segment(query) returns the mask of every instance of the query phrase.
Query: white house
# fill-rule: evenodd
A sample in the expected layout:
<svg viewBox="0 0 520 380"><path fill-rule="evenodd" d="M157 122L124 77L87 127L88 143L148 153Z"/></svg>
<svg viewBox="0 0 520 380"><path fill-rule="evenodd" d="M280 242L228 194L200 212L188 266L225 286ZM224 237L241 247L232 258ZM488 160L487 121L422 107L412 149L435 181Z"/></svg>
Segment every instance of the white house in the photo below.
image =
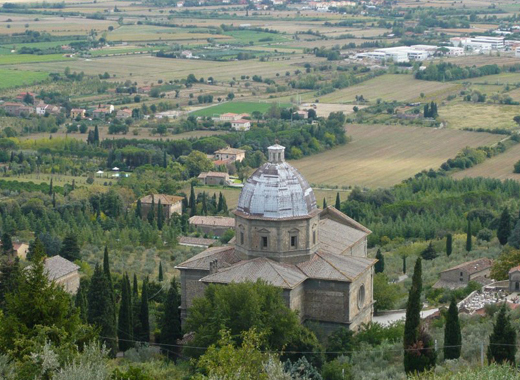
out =
<svg viewBox="0 0 520 380"><path fill-rule="evenodd" d="M239 119L240 120L235 120L231 122L231 127L236 130L239 131L246 131L250 130L251 124L249 120Z"/></svg>

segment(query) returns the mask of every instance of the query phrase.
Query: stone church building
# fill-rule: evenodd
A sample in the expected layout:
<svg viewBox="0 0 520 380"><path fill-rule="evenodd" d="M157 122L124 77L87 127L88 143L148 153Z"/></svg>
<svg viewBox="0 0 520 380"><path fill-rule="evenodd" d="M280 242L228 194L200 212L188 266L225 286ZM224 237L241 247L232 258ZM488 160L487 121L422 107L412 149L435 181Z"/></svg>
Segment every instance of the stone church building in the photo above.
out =
<svg viewBox="0 0 520 380"><path fill-rule="evenodd" d="M361 324L372 321L373 299L373 267L376 261L367 257L367 237L371 231L331 206L323 210L318 209L312 188L299 172L284 160L284 146L275 145L268 148L268 162L255 171L246 182L242 191L235 212L235 237L229 246L209 248L177 266L180 271L181 289L181 318L185 321L194 298L203 296L205 286L210 283L219 284L261 280L281 288L287 305L298 312L301 320L318 322L329 331L341 326L356 330Z"/></svg>

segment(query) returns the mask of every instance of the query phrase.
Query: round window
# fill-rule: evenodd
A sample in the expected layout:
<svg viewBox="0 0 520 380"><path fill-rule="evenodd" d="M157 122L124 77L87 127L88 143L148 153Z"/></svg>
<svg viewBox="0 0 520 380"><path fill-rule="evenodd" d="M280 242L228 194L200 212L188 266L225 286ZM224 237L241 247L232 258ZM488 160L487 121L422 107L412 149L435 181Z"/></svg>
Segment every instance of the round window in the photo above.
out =
<svg viewBox="0 0 520 380"><path fill-rule="evenodd" d="M358 291L358 297L357 302L359 310L360 309L362 308L365 302L365 288L362 284Z"/></svg>

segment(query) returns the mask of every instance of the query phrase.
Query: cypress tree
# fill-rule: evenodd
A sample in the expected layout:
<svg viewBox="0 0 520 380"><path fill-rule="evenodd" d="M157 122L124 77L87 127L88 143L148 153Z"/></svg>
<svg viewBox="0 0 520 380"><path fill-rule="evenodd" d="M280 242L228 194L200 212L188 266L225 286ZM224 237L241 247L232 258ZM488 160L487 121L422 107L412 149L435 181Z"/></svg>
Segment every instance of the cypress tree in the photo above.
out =
<svg viewBox="0 0 520 380"><path fill-rule="evenodd" d="M335 204L335 208L338 210L340 210L341 206L340 195L338 191L336 198Z"/></svg>
<svg viewBox="0 0 520 380"><path fill-rule="evenodd" d="M9 256L5 257L0 257L0 310L4 309L6 300L5 298L8 293L14 293L18 286L18 282L21 271L19 263L19 259L16 257Z"/></svg>
<svg viewBox="0 0 520 380"><path fill-rule="evenodd" d="M445 332L444 337L444 359L457 359L460 357L462 340L460 324L458 316L458 310L456 302L455 297L452 297L451 301L446 318Z"/></svg>
<svg viewBox="0 0 520 380"><path fill-rule="evenodd" d="M56 196L55 192L53 192L52 197L52 202L53 208L56 208Z"/></svg>
<svg viewBox="0 0 520 380"><path fill-rule="evenodd" d="M14 251L11 235L9 233L5 232L2 234L1 241L2 249L2 253L7 256L11 255Z"/></svg>
<svg viewBox="0 0 520 380"><path fill-rule="evenodd" d="M75 305L79 310L80 320L81 318L82 322L87 322L88 318L88 310L87 295L88 289L86 289L85 281L81 280L75 297Z"/></svg>
<svg viewBox="0 0 520 380"><path fill-rule="evenodd" d="M155 219L155 206L154 197L152 194L152 200L151 204L150 209L147 216L148 222L152 225Z"/></svg>
<svg viewBox="0 0 520 380"><path fill-rule="evenodd" d="M157 207L157 226L159 230L162 230L164 222L163 208L162 207L161 200L159 199Z"/></svg>
<svg viewBox="0 0 520 380"><path fill-rule="evenodd" d="M117 330L115 316L114 304L110 292L108 280L99 265L96 265L90 284L88 295L88 311L87 318L89 323L100 327L100 337L110 351L112 356L115 356L117 349Z"/></svg>
<svg viewBox="0 0 520 380"><path fill-rule="evenodd" d="M182 202L182 214L185 214L188 208L189 202L188 204L188 200L186 196L184 196Z"/></svg>
<svg viewBox="0 0 520 380"><path fill-rule="evenodd" d="M150 340L149 310L147 288L147 280L143 281L140 306L139 317L140 329L139 341L144 342L149 342Z"/></svg>
<svg viewBox="0 0 520 380"><path fill-rule="evenodd" d="M217 207L217 212L222 212L223 210L223 196L221 192L220 191L219 196Z"/></svg>
<svg viewBox="0 0 520 380"><path fill-rule="evenodd" d="M190 216L192 216L196 215L196 200L194 188L194 184L192 181L191 186L189 202L190 212Z"/></svg>
<svg viewBox="0 0 520 380"><path fill-rule="evenodd" d="M162 262L161 260L159 266L158 281L161 282L162 282L164 278L163 277L163 271Z"/></svg>
<svg viewBox="0 0 520 380"><path fill-rule="evenodd" d="M406 257L404 254L402 257L402 270L403 274L406 274L407 267L406 266Z"/></svg>
<svg viewBox="0 0 520 380"><path fill-rule="evenodd" d="M135 214L136 218L141 218L142 216L142 208L141 199L138 199L136 205Z"/></svg>
<svg viewBox="0 0 520 380"><path fill-rule="evenodd" d="M384 257L382 253L381 254L381 249L378 249L377 253L376 254L376 258L378 261L375 265L374 267L376 275L378 273L383 273L384 271L385 264L384 261Z"/></svg>
<svg viewBox="0 0 520 380"><path fill-rule="evenodd" d="M176 279L173 277L170 288L167 294L164 306L164 313L161 322L161 332L160 339L162 346L163 353L168 354L172 349L171 345L175 345L178 339L182 338L182 334L179 310L180 302L180 296Z"/></svg>
<svg viewBox="0 0 520 380"><path fill-rule="evenodd" d="M325 197L323 200L323 209L326 209L327 207L327 203Z"/></svg>
<svg viewBox="0 0 520 380"><path fill-rule="evenodd" d="M429 106L427 102L424 107L423 116L426 118L430 117Z"/></svg>
<svg viewBox="0 0 520 380"><path fill-rule="evenodd" d="M446 235L446 253L448 257L452 254L452 250L453 238L451 233Z"/></svg>
<svg viewBox="0 0 520 380"><path fill-rule="evenodd" d="M133 291L132 296L134 300L137 300L139 295L138 288L138 282L136 274L134 272L133 283Z"/></svg>
<svg viewBox="0 0 520 380"><path fill-rule="evenodd" d="M468 220L467 234L466 247L466 251L470 252L472 249L472 241L471 226L471 222L469 218Z"/></svg>
<svg viewBox="0 0 520 380"><path fill-rule="evenodd" d="M438 256L435 250L431 241L430 242L426 249L421 252L421 257L426 260L432 260L436 258Z"/></svg>
<svg viewBox="0 0 520 380"><path fill-rule="evenodd" d="M75 190L75 179L73 179L72 182L71 189L74 190Z"/></svg>
<svg viewBox="0 0 520 380"><path fill-rule="evenodd" d="M516 332L511 324L510 317L507 312L507 308L506 303L503 303L498 313L496 321L490 338L487 355L490 362L495 362L499 364L506 363L506 362L512 365L515 365L516 346Z"/></svg>
<svg viewBox="0 0 520 380"><path fill-rule="evenodd" d="M129 287L127 279L127 275L126 272L122 279L121 288L121 302L119 310L118 327L119 349L124 352L125 351L132 347L133 333L132 318L131 299L131 290Z"/></svg>
<svg viewBox="0 0 520 380"><path fill-rule="evenodd" d="M500 218L499 224L497 230L497 236L499 241L501 245L505 245L508 241L508 239L511 233L511 217L508 208L506 207L503 211Z"/></svg>
<svg viewBox="0 0 520 380"><path fill-rule="evenodd" d="M422 306L421 302L422 282L422 269L421 258L417 258L412 279L412 286L410 290L406 311L406 315L403 344L404 344L404 365L406 373L422 372L429 369L435 365L436 353L431 347L432 339L426 331L421 325L420 313Z"/></svg>
<svg viewBox="0 0 520 380"><path fill-rule="evenodd" d="M50 183L48 195L52 195L53 193L53 178L51 178Z"/></svg>
<svg viewBox="0 0 520 380"><path fill-rule="evenodd" d="M100 140L99 135L99 130L97 125L95 126L94 135L94 141L95 145L98 145Z"/></svg>
<svg viewBox="0 0 520 380"><path fill-rule="evenodd" d="M60 250L59 255L66 259L70 261L74 261L80 259L80 250L77 239L76 235L72 233L67 234L62 243L62 246Z"/></svg>
<svg viewBox="0 0 520 380"><path fill-rule="evenodd" d="M203 192L202 195L202 215L208 215L208 211L207 202L206 192Z"/></svg>
<svg viewBox="0 0 520 380"><path fill-rule="evenodd" d="M45 248L45 247L39 237L36 237L34 241L29 245L29 248L26 257L27 260L32 261L39 261L46 255Z"/></svg>

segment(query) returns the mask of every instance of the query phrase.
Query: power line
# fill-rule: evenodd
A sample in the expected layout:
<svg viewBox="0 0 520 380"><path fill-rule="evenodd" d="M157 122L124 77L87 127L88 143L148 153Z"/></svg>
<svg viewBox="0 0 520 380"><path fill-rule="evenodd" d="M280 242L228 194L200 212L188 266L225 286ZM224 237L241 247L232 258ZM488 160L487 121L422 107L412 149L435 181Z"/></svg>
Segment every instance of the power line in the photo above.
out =
<svg viewBox="0 0 520 380"><path fill-rule="evenodd" d="M409 351L411 352L416 351L439 350L446 348L451 348L467 346L468 345L448 345L435 348L433 347L400 349L385 349L383 348L367 350L356 350L334 351L322 351L318 352L310 351L286 351L264 350L259 350L260 352L267 353L279 353L281 352L287 354L350 354L362 352L364 353L373 352L403 352ZM114 340L119 340L123 341L143 344L147 344L151 346L164 347L186 348L202 350L207 350L209 347L170 344L157 343L126 339L120 339L113 337L104 337L100 336L101 339ZM520 347L520 344L491 343L487 346L510 346Z"/></svg>

